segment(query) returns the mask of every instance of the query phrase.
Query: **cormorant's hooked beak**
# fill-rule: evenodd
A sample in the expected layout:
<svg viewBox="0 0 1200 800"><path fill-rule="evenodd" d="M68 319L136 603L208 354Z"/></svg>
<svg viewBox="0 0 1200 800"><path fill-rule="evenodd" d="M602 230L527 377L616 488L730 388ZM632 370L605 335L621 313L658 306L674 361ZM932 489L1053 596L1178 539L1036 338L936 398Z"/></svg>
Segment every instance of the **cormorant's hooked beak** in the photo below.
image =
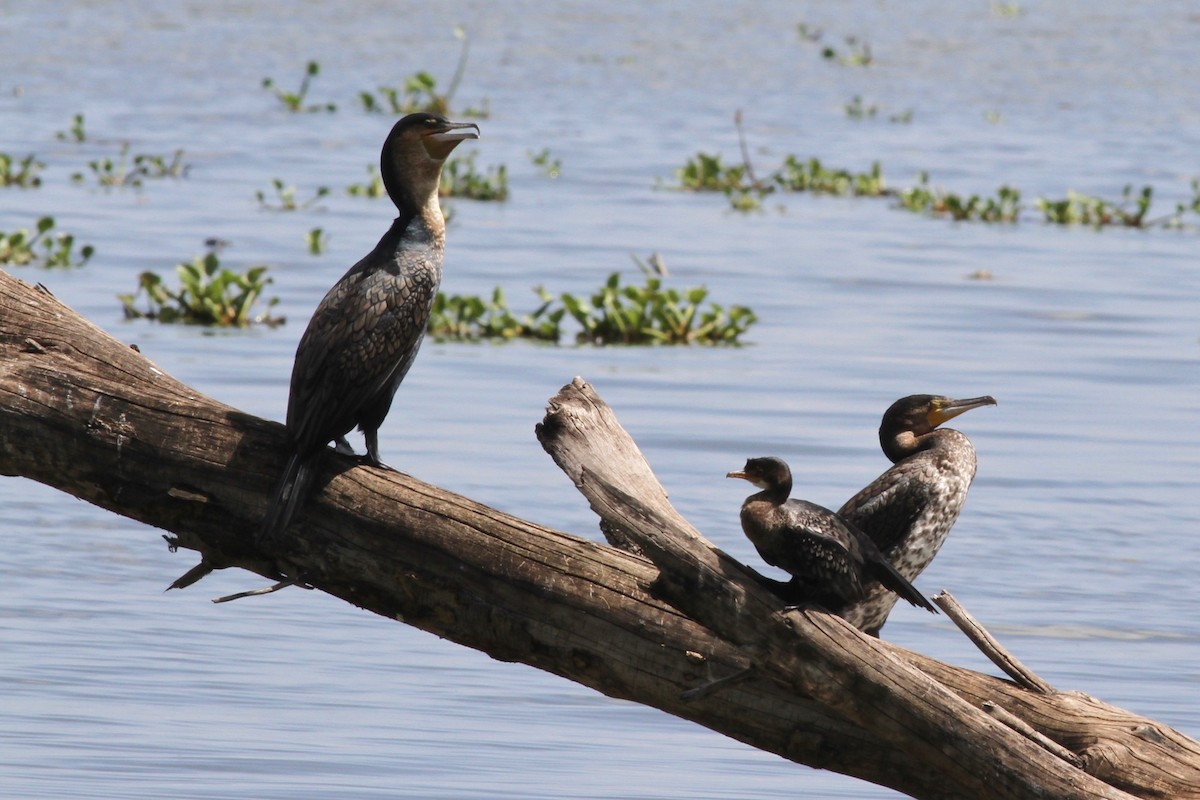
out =
<svg viewBox="0 0 1200 800"><path fill-rule="evenodd" d="M431 157L444 160L449 154L461 141L480 138L479 126L474 123L447 122L437 130L422 134L422 140L425 148Z"/></svg>
<svg viewBox="0 0 1200 800"><path fill-rule="evenodd" d="M749 482L757 488L761 489L765 489L769 488L769 484L760 476L753 476L742 470L727 473L726 478L737 478L745 480Z"/></svg>
<svg viewBox="0 0 1200 800"><path fill-rule="evenodd" d="M953 418L970 410L984 406L997 405L996 401L991 395L965 399L956 399L940 398L935 400L928 415L928 420L932 427L936 427Z"/></svg>
<svg viewBox="0 0 1200 800"><path fill-rule="evenodd" d="M440 130L426 134L426 137L438 141L460 141L466 139L477 139L481 136L477 123L463 122L447 122Z"/></svg>

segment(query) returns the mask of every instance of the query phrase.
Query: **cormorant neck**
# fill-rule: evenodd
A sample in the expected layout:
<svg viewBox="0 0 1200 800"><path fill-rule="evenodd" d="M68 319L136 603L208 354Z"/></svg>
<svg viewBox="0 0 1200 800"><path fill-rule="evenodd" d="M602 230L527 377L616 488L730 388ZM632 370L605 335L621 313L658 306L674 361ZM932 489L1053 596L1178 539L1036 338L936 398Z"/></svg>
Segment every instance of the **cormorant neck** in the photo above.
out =
<svg viewBox="0 0 1200 800"><path fill-rule="evenodd" d="M944 438L945 429L935 429L919 436L910 431L904 431L889 438L881 436L881 446L885 454L893 463L897 463L919 452L935 448Z"/></svg>
<svg viewBox="0 0 1200 800"><path fill-rule="evenodd" d="M401 194L392 197L397 210L397 215L393 222L392 229L398 236L403 236L416 224L420 225L432 239L437 248L443 247L445 232L445 223L438 198L436 186L423 204L416 204L409 195Z"/></svg>
<svg viewBox="0 0 1200 800"><path fill-rule="evenodd" d="M438 197L441 169L443 161L430 158L418 144L414 147L394 150L387 147L382 151L380 162L380 175L387 194L398 210L400 217L411 217L421 214L423 210L431 206L438 206Z"/></svg>
<svg viewBox="0 0 1200 800"><path fill-rule="evenodd" d="M385 179L385 186L389 197L397 209L399 218L411 218L422 214L423 210L430 208L436 208L440 217L440 204L438 200L438 182L434 181L431 188L424 192L419 196L411 190L417 187L398 185L389 185Z"/></svg>
<svg viewBox="0 0 1200 800"><path fill-rule="evenodd" d="M757 496L775 505L783 505L788 499L792 489L792 480L790 475L777 482L761 491Z"/></svg>

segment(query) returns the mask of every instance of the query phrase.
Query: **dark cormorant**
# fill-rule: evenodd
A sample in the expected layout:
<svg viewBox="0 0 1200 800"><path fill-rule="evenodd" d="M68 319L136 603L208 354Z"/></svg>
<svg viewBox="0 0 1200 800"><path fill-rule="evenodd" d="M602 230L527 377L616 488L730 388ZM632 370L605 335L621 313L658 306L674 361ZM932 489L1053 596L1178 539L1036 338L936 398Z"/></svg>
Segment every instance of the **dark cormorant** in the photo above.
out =
<svg viewBox="0 0 1200 800"><path fill-rule="evenodd" d="M290 457L258 535L271 536L284 531L307 494L318 458L332 440L340 451L351 451L345 437L356 425L364 434L367 463L380 467L377 431L389 411L394 395L418 353L442 275L445 227L438 199L440 173L445 159L462 140L479 138L477 124L452 122L436 114L418 113L400 118L387 136L381 151L381 179L399 214L377 245L331 288L316 309L298 346L291 379L286 425L290 440Z"/></svg>
<svg viewBox="0 0 1200 800"><path fill-rule="evenodd" d="M749 458L742 470L728 473L727 477L745 479L763 490L746 499L741 510L741 522L744 531L765 561L790 573L804 597L820 603L837 612L862 599L869 584L876 581L915 605L935 611L929 601L892 567L868 537L827 509L803 500L788 498L792 488L792 478L788 465L778 457Z"/></svg>
<svg viewBox="0 0 1200 800"><path fill-rule="evenodd" d="M958 430L937 427L950 419L972 409L997 404L991 396L957 400L942 396L914 395L898 400L884 413L879 431L880 446L894 465L853 497L840 508L837 514L866 533L900 574L911 582L928 566L946 539L959 514L976 471L976 455L970 440ZM865 600L847 611L846 618L865 632L877 632L883 625L896 599L884 592L872 591Z"/></svg>

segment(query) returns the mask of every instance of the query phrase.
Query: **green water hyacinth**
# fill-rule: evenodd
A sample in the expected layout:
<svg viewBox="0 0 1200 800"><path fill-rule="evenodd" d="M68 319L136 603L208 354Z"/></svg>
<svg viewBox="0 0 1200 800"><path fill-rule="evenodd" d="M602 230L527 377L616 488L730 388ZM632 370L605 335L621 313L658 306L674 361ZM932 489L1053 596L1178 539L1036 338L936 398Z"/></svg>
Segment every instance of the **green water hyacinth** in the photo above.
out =
<svg viewBox="0 0 1200 800"><path fill-rule="evenodd" d="M241 274L221 268L217 254L210 252L189 262L179 264L176 270L181 282L178 288L169 287L161 276L151 271L141 273L136 293L118 295L128 319L144 318L164 323L180 323L226 327L243 327L253 324L278 325L284 322L283 317L272 317L267 310L252 317L252 308L258 301L267 284L273 281L266 276L268 266L255 266ZM137 301L145 296L145 309L138 308ZM269 309L278 303L277 297L266 302Z"/></svg>
<svg viewBox="0 0 1200 800"><path fill-rule="evenodd" d="M406 79L402 88L383 86L379 87L378 96L368 91L361 91L358 96L364 111L370 113L385 113L393 115L405 115L410 113L425 112L445 115L449 113L449 97L436 92L437 81L429 72L420 71Z"/></svg>
<svg viewBox="0 0 1200 800"><path fill-rule="evenodd" d="M700 152L693 158L688 160L683 167L676 171L677 189L699 192L721 192L725 194L732 208L738 211L752 211L760 209L762 199L774 191L775 187L754 180L748 164L725 164L719 155Z"/></svg>
<svg viewBox="0 0 1200 800"><path fill-rule="evenodd" d="M171 157L153 154L136 154L130 157L130 145L124 144L117 158L103 158L88 162L88 166L100 186L108 188L117 187L129 187L140 188L146 179L181 178L186 175L190 166L183 161L183 149L176 150ZM74 173L71 180L81 184L84 180L83 173Z"/></svg>
<svg viewBox="0 0 1200 800"><path fill-rule="evenodd" d="M526 339L557 343L563 335L563 319L572 318L580 327L574 338L578 344L611 345L711 345L736 344L758 317L747 307L734 305L727 309L715 303L704 304L709 295L705 286L682 290L665 288L661 277L646 274L644 285L621 285L620 274L614 271L597 291L588 297L565 293L555 297L541 286L534 289L541 304L531 313L518 315L509 309L502 289L498 286L489 298L440 294L436 298L428 327L429 334L441 340Z"/></svg>
<svg viewBox="0 0 1200 800"><path fill-rule="evenodd" d="M331 113L336 111L335 103L315 104L306 104L307 95L311 87L312 80L320 74L320 64L316 61L309 61L306 66L299 88L293 92L280 89L272 78L268 77L263 79L261 84L263 89L270 91L289 112L326 112Z"/></svg>
<svg viewBox="0 0 1200 800"><path fill-rule="evenodd" d="M1132 197L1132 185L1126 185L1123 191L1123 201L1115 202L1069 190L1065 199L1057 200L1037 199L1036 206L1042 213L1046 222L1062 225L1087 225L1095 227L1113 226L1134 227L1144 227L1146 215L1151 205L1153 191L1151 186L1144 186L1136 198Z"/></svg>
<svg viewBox="0 0 1200 800"><path fill-rule="evenodd" d="M441 174L439 196L502 202L508 199L509 193L506 166L489 167L486 173L479 172L475 166L476 151L472 151L468 156L449 159L444 163Z"/></svg>
<svg viewBox="0 0 1200 800"><path fill-rule="evenodd" d="M553 158L549 148L543 148L540 152L535 152L527 150L527 154L532 164L538 167L545 176L552 179L558 179L561 175L562 164L560 159Z"/></svg>
<svg viewBox="0 0 1200 800"><path fill-rule="evenodd" d="M38 160L32 153L21 159L6 153L0 153L0 187L38 188L42 182L38 173L45 167L44 163Z"/></svg>
<svg viewBox="0 0 1200 800"><path fill-rule="evenodd" d="M684 290L666 289L660 277L646 276L643 286L620 285L620 273L613 272L600 290L586 300L567 294L562 295L563 306L582 328L575 338L581 343L607 344L736 344L748 328L757 321L756 315L747 307L731 306L728 310L714 303L701 307L709 295L706 287L698 287Z"/></svg>
<svg viewBox="0 0 1200 800"><path fill-rule="evenodd" d="M684 166L676 171L678 188L691 191L718 191L723 192L747 190L750 184L747 174L747 167L743 164L726 165L719 154L710 154L700 151L695 157L688 159Z"/></svg>
<svg viewBox="0 0 1200 800"><path fill-rule="evenodd" d="M452 99L465 73L469 52L469 36L463 27L455 27L454 36L462 42L459 58L453 75L445 92L439 92L437 79L429 72L419 71L405 79L402 87L380 86L377 95L369 91L360 91L358 96L364 111L371 113L386 113L394 115L404 115L417 112L427 112L450 117ZM487 117L487 108L469 108L452 114L458 116Z"/></svg>
<svg viewBox="0 0 1200 800"><path fill-rule="evenodd" d="M386 190L377 167L372 164L367 166L368 178L366 183L349 185L346 190L348 195L356 197L379 198L386 196Z"/></svg>
<svg viewBox="0 0 1200 800"><path fill-rule="evenodd" d="M553 298L540 287L534 289L542 304L531 313L518 316L508 308L503 288L495 287L490 299L472 296L437 294L428 325L429 334L439 340L524 339L558 342L561 336L561 322L566 310L552 308Z"/></svg>
<svg viewBox="0 0 1200 800"><path fill-rule="evenodd" d="M83 266L95 254L92 245L82 245L75 251L75 238L72 234L54 231L56 221L50 216L43 216L37 222L34 230L19 229L10 233L0 231L0 265L33 265L45 268L62 268Z"/></svg>
<svg viewBox="0 0 1200 800"><path fill-rule="evenodd" d="M80 143L86 140L86 134L84 122L84 116L81 112L73 115L71 127L65 131L60 131L56 132L55 137L60 141L67 141L76 143Z"/></svg>
<svg viewBox="0 0 1200 800"><path fill-rule="evenodd" d="M854 173L848 170L827 168L816 157L803 161L789 154L780 170L773 174L772 180L783 190L794 192L806 192L839 196L858 196L877 197L889 194L880 163L875 161L870 170L863 173Z"/></svg>
<svg viewBox="0 0 1200 800"><path fill-rule="evenodd" d="M990 223L1016 223L1021 210L1020 191L1008 186L1000 186L995 197L981 197L977 195L966 197L930 186L928 173L921 173L915 186L896 192L898 207L917 213L922 213L937 217L948 217L957 221L976 221Z"/></svg>
<svg viewBox="0 0 1200 800"><path fill-rule="evenodd" d="M329 237L325 232L323 228L317 227L312 229L305 235L305 240L309 254L314 256L323 254L327 246Z"/></svg>
<svg viewBox="0 0 1200 800"><path fill-rule="evenodd" d="M849 35L842 37L847 50L841 51L825 42L825 32L804 22L799 22L796 27L797 34L803 42L820 46L821 57L828 61L845 66L854 66L865 67L873 63L873 55L869 44L855 36Z"/></svg>
<svg viewBox="0 0 1200 800"><path fill-rule="evenodd" d="M286 184L280 178L273 178L271 182L275 195L275 202L268 201L266 193L260 190L256 192L256 199L262 209L276 211L296 211L310 209L322 198L330 193L330 189L325 186L319 186L315 191L313 196L303 201L297 199L297 190L295 186Z"/></svg>
<svg viewBox="0 0 1200 800"><path fill-rule="evenodd" d="M1021 190L1008 185L1000 185L993 196L961 195L931 185L928 172L919 173L916 185L900 189L888 186L878 160L865 173L827 167L815 156L805 160L788 154L779 168L762 179L756 179L738 113L734 116L741 142L742 163L726 164L720 155L701 152L676 171L677 184L668 188L700 192L724 192L733 210L749 211L761 208L761 200L772 193L804 192L837 196L894 198L896 208L937 218L993 224L1014 224L1031 216L1031 210L1039 213L1042 221L1049 224L1090 226L1096 229L1114 227L1194 230L1197 226L1192 218L1200 214L1200 179L1191 180L1192 199L1177 203L1174 212L1158 217L1149 216L1154 190L1148 185L1135 192L1133 185L1125 185L1120 200L1110 200L1069 190L1065 199L1035 198L1032 208L1021 202Z"/></svg>

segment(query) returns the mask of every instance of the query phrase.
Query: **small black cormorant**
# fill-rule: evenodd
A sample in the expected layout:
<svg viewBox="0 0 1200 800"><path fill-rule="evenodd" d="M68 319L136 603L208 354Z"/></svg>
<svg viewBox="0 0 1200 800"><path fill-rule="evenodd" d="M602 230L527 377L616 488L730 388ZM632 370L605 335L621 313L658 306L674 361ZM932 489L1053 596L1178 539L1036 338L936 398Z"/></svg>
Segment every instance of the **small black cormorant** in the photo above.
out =
<svg viewBox="0 0 1200 800"><path fill-rule="evenodd" d="M869 583L876 581L914 605L935 611L929 601L892 567L867 536L824 507L799 499L788 499L792 488L792 478L788 465L778 457L749 458L742 470L728 473L727 477L745 479L763 490L745 499L741 511L741 523L744 531L765 561L790 573L804 597L819 603L836 613L864 598Z"/></svg>
<svg viewBox="0 0 1200 800"><path fill-rule="evenodd" d="M991 396L958 400L936 395L913 395L895 401L884 414L879 431L880 446L894 465L844 504L837 514L860 529L872 540L898 572L912 582L935 557L959 515L976 471L976 453L969 439L959 431L938 426L971 409L997 404ZM847 611L846 618L865 632L877 632L883 625L896 599L885 592L871 591L866 599Z"/></svg>
<svg viewBox="0 0 1200 800"><path fill-rule="evenodd" d="M381 151L381 179L399 214L377 245L330 289L317 307L298 345L291 380L286 423L290 441L290 456L258 535L273 536L285 530L308 492L318 458L331 440L342 451L351 451L345 437L356 425L364 434L367 464L381 466L377 433L390 408L393 397L418 353L441 278L446 225L437 199L443 161L462 140L479 138L476 124L452 122L437 114L419 113L404 116L390 130Z"/></svg>

